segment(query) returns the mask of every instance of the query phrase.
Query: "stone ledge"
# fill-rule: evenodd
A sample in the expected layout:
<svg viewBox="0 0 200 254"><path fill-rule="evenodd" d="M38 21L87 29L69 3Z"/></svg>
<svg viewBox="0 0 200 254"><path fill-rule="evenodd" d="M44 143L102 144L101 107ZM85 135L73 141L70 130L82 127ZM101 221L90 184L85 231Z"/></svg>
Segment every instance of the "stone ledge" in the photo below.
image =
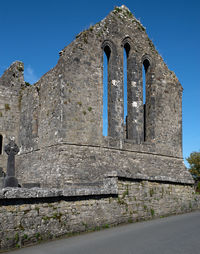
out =
<svg viewBox="0 0 200 254"><path fill-rule="evenodd" d="M187 179L183 177L179 176L179 178L173 178L173 177L158 175L160 176L150 176L143 174L136 173L131 174L127 172L125 172L118 170L119 171L114 171L110 172L107 174L105 174L105 177L110 178L116 177L117 178L127 178L127 180L130 180L149 181L162 182L160 183L168 182L172 184L179 184L194 185L194 181L190 176L188 171L188 179Z"/></svg>
<svg viewBox="0 0 200 254"><path fill-rule="evenodd" d="M167 157L181 160L183 159L182 155L177 155L177 151L176 154L171 150L165 150L160 144L150 143L152 142L147 142L139 144L135 144L132 140L122 139L117 139L109 137L103 137L99 144L86 142L82 143L83 142L77 142L75 143L64 140L59 141L59 142L54 144L50 144L46 146L42 146L36 149L30 148L32 149L24 149L20 148L20 153L19 151L18 156L22 156L31 153L40 151L44 149L53 147L62 146L71 146L84 147L97 148L115 150L130 152L142 154L144 154L156 156Z"/></svg>
<svg viewBox="0 0 200 254"><path fill-rule="evenodd" d="M193 180L189 180L186 182L180 178L179 180L172 178L164 176L159 176L151 177L139 174L131 174L123 172L117 171L113 171L105 175L105 179L101 182L78 184L72 184L63 189L51 188L41 188L37 187L29 188L12 188L8 187L6 188L0 189L0 199L21 199L38 198L61 197L72 197L83 196L106 195L114 195L118 194L118 179L120 178L124 180L139 181L153 181L163 183L167 182L173 184L192 185L194 184Z"/></svg>
<svg viewBox="0 0 200 254"><path fill-rule="evenodd" d="M72 185L68 187L63 189L49 188L40 188L36 187L32 188L9 188L11 187L4 188L0 190L0 199L12 199L21 198L25 199L34 198L60 197L67 197L84 196L114 194L118 194L117 178L108 178L104 180L100 185L99 181L95 187L95 185L91 186L90 185L86 186L74 186Z"/></svg>

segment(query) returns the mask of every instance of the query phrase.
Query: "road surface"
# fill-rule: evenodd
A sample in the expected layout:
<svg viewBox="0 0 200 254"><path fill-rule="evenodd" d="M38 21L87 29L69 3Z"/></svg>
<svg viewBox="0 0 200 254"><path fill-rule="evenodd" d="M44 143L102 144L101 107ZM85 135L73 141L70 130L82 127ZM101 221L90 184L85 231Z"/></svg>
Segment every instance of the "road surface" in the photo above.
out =
<svg viewBox="0 0 200 254"><path fill-rule="evenodd" d="M63 239L44 243L34 246L23 248L15 251L7 252L11 254L93 254L160 254L200 254L200 211L192 213L148 221L130 224L104 230Z"/></svg>

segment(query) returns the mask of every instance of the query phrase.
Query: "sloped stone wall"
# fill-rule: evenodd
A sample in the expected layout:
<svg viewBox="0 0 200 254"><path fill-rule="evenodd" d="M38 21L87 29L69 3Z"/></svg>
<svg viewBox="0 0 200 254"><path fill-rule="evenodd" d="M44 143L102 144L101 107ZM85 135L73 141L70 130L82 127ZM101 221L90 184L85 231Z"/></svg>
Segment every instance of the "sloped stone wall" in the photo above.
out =
<svg viewBox="0 0 200 254"><path fill-rule="evenodd" d="M169 156L163 156L159 154L150 147L149 150L144 151L133 151L128 147L124 145L121 149L114 144L105 147L73 144L60 144L53 146L45 147L39 150L18 156L16 163L16 170L19 183L23 186L24 183L40 183L41 187L65 188L68 183L94 182L103 178L104 174L116 171L122 176L128 176L136 179L157 180L187 183L193 184L193 180L190 174L187 170L183 162L182 158L176 158Z"/></svg>
<svg viewBox="0 0 200 254"><path fill-rule="evenodd" d="M50 190L40 189L3 189L0 194L0 249L3 250L10 248L15 248L39 242L45 239L50 239L64 235L70 236L73 233L97 230L101 228L105 228L122 223L134 222L174 214L178 214L192 211L200 208L200 197L194 193L193 187L189 185L174 184L144 181L133 181L129 179L112 178L105 183L94 186L76 187L71 186L68 190L62 190L54 189Z"/></svg>

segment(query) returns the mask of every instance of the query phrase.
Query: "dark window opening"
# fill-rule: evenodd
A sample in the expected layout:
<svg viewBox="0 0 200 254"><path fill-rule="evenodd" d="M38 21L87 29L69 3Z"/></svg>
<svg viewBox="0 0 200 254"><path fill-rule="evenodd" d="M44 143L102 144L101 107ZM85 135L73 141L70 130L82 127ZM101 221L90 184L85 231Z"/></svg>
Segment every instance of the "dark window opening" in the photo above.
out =
<svg viewBox="0 0 200 254"><path fill-rule="evenodd" d="M111 51L109 46L105 46L104 49L104 51L107 57L108 62L110 57Z"/></svg>
<svg viewBox="0 0 200 254"><path fill-rule="evenodd" d="M124 48L123 61L123 65L124 81L124 122L126 134L126 139L128 139L128 108L128 81L127 83L128 74L127 76L128 70L128 59L130 50L130 46L129 43L125 43Z"/></svg>
<svg viewBox="0 0 200 254"><path fill-rule="evenodd" d="M103 136L107 136L108 134L108 65L110 57L111 51L109 46L105 46L104 48L103 63Z"/></svg>
<svg viewBox="0 0 200 254"><path fill-rule="evenodd" d="M126 43L124 46L124 48L126 52L127 58L128 58L130 50L130 46L129 43Z"/></svg>
<svg viewBox="0 0 200 254"><path fill-rule="evenodd" d="M2 154L3 142L3 137L0 133L0 154Z"/></svg>
<svg viewBox="0 0 200 254"><path fill-rule="evenodd" d="M147 81L147 75L150 64L148 60L146 58L143 62L143 129L144 137L144 141L146 141L146 89L147 85L146 87Z"/></svg>
<svg viewBox="0 0 200 254"><path fill-rule="evenodd" d="M143 63L144 68L145 70L145 72L146 74L150 65L149 60L147 59L145 59Z"/></svg>
<svg viewBox="0 0 200 254"><path fill-rule="evenodd" d="M127 114L127 54L125 48L124 49L123 62L123 66L124 82L124 124L126 124Z"/></svg>

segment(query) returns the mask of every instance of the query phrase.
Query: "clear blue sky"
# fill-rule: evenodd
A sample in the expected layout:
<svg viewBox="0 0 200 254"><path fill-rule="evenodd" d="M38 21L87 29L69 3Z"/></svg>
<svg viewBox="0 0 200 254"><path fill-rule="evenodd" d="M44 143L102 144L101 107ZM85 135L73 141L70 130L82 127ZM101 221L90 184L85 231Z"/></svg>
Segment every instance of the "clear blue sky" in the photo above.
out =
<svg viewBox="0 0 200 254"><path fill-rule="evenodd" d="M154 43L157 49L164 59L169 68L175 72L181 83L184 89L183 96L183 158L187 157L193 151L200 151L200 43L200 0L169 0L165 1L157 0L137 0L119 1L105 0L97 1L93 0L89 1L84 1L78 0L74 1L60 0L17 0L3 1L0 2L0 75L13 62L17 60L23 61L25 66L25 80L31 83L36 81L51 68L56 65L58 58L58 52L71 42L79 32L98 22L102 19L116 6L126 5L131 11L142 23L147 29L147 33Z"/></svg>

